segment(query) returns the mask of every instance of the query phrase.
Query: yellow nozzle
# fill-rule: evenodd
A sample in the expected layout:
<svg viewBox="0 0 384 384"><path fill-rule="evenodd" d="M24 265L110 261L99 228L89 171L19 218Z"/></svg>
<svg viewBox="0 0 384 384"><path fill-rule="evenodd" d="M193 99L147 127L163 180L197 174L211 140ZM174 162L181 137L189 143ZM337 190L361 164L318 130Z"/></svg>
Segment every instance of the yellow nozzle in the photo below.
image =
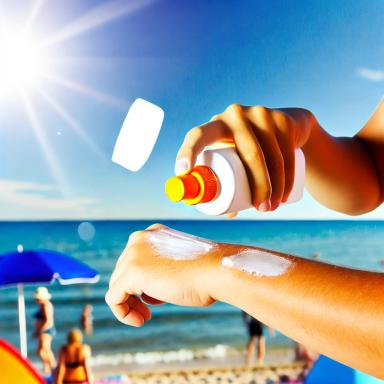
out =
<svg viewBox="0 0 384 384"><path fill-rule="evenodd" d="M205 166L197 166L188 174L172 177L166 181L165 191L168 198L173 202L178 202L182 200L187 204L192 205L213 200L216 196L219 186L218 181L213 171L209 168Z"/></svg>

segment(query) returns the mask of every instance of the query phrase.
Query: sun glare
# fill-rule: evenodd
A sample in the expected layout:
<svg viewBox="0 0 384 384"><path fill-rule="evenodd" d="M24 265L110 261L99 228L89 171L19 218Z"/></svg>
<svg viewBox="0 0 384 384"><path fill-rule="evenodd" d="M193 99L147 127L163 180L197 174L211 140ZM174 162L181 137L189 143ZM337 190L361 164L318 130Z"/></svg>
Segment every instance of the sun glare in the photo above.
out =
<svg viewBox="0 0 384 384"><path fill-rule="evenodd" d="M0 61L0 93L4 95L18 91L32 85L36 86L36 82L40 74L45 72L45 58L42 51L33 39L26 35L17 35L8 30L8 33L0 35L0 50L2 57Z"/></svg>
<svg viewBox="0 0 384 384"><path fill-rule="evenodd" d="M23 108L31 126L56 183L63 195L68 195L70 191L69 186L64 177L60 164L51 145L47 131L51 129L56 129L54 124L48 127L43 125L39 118L43 112L39 113L33 99L38 96L54 111L61 120L95 152L104 158L104 153L87 133L76 119L57 99L50 89L44 89L54 87L77 93L84 97L91 98L100 103L126 110L126 101L110 95L75 80L64 77L61 70L68 57L68 52L57 50L58 46L68 40L74 39L79 35L102 26L151 4L157 0L116 0L104 1L92 7L83 14L71 20L66 26L50 31L44 31L44 15L41 15L47 0L33 0L31 8L24 22L19 25L12 18L1 5L0 16L0 99L1 107L5 102L15 103ZM57 136L62 136L65 130L56 131ZM34 28L40 16L38 28ZM35 35L38 30L40 34Z"/></svg>

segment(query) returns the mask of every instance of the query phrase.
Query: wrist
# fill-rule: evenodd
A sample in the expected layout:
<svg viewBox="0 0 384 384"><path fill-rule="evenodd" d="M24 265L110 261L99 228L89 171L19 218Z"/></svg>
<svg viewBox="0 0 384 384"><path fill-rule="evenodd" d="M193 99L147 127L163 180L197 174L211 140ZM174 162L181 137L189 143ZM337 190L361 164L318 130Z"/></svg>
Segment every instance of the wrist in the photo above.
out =
<svg viewBox="0 0 384 384"><path fill-rule="evenodd" d="M216 301L225 302L234 305L231 295L237 291L236 288L238 285L238 274L230 268L223 265L222 261L224 257L230 256L238 253L245 248L237 245L221 244L218 251L211 255L210 263L207 269L206 279L208 292L211 298Z"/></svg>
<svg viewBox="0 0 384 384"><path fill-rule="evenodd" d="M311 111L304 109L302 109L302 117L300 121L301 126L303 131L302 136L300 139L299 147L301 148L303 147L316 137L317 132L321 129L320 125L315 116Z"/></svg>

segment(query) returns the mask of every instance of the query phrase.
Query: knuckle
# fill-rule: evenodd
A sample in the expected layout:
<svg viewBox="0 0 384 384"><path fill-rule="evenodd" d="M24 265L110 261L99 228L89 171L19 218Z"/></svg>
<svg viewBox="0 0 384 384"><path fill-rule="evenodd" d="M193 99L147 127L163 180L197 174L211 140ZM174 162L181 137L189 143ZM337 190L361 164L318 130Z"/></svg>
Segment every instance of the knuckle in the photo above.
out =
<svg viewBox="0 0 384 384"><path fill-rule="evenodd" d="M216 114L212 116L210 120L210 121L214 121L219 120L221 116L219 115L221 114Z"/></svg>
<svg viewBox="0 0 384 384"><path fill-rule="evenodd" d="M203 129L199 126L198 126L189 130L186 136L187 139L191 139L195 140L200 138L201 137L203 133Z"/></svg>
<svg viewBox="0 0 384 384"><path fill-rule="evenodd" d="M145 232L146 231L137 231L133 232L129 235L128 242L130 244L135 243L142 240L144 238Z"/></svg>
<svg viewBox="0 0 384 384"><path fill-rule="evenodd" d="M288 132L292 124L292 120L288 115L283 112L279 111L274 111L273 114L274 120L276 123L277 129L283 132Z"/></svg>
<svg viewBox="0 0 384 384"><path fill-rule="evenodd" d="M147 226L147 230L161 230L167 228L166 226L160 223L156 223L154 224L153 224L148 227Z"/></svg>
<svg viewBox="0 0 384 384"><path fill-rule="evenodd" d="M252 108L253 115L254 113L257 116L265 116L265 115L269 110L265 106L259 105L257 105Z"/></svg>
<svg viewBox="0 0 384 384"><path fill-rule="evenodd" d="M239 104L233 103L226 108L225 112L226 112L239 115L243 114L243 106L242 106Z"/></svg>

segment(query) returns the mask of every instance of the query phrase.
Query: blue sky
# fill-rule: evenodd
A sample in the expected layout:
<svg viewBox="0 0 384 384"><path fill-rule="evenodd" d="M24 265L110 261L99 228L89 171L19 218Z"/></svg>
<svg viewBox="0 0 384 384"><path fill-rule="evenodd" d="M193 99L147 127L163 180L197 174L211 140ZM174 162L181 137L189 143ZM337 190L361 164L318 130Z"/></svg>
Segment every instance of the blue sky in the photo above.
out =
<svg viewBox="0 0 384 384"><path fill-rule="evenodd" d="M173 172L174 158L185 133L192 127L207 120L231 103L277 107L299 106L312 110L322 125L334 135L352 135L361 128L383 96L384 76L384 31L383 26L384 2L380 1L172 1L128 1L124 0L102 1L75 0L57 1L16 1L0 3L0 20L11 21L16 29L24 25L34 6L38 5L29 29L38 41L51 43L45 51L49 61L49 72L27 93L30 103L29 116L19 96L11 94L0 99L0 219L119 218L207 218L192 208L168 202L163 191L164 182ZM130 173L110 161L115 140L129 106L138 96L158 104L165 110L165 121L157 144L148 163L137 173ZM279 208L276 212L263 214L252 211L241 213L240 218L349 218L323 208L307 194L300 203ZM384 218L384 209L380 208L364 218ZM83 130L88 138L75 132L74 128Z"/></svg>

